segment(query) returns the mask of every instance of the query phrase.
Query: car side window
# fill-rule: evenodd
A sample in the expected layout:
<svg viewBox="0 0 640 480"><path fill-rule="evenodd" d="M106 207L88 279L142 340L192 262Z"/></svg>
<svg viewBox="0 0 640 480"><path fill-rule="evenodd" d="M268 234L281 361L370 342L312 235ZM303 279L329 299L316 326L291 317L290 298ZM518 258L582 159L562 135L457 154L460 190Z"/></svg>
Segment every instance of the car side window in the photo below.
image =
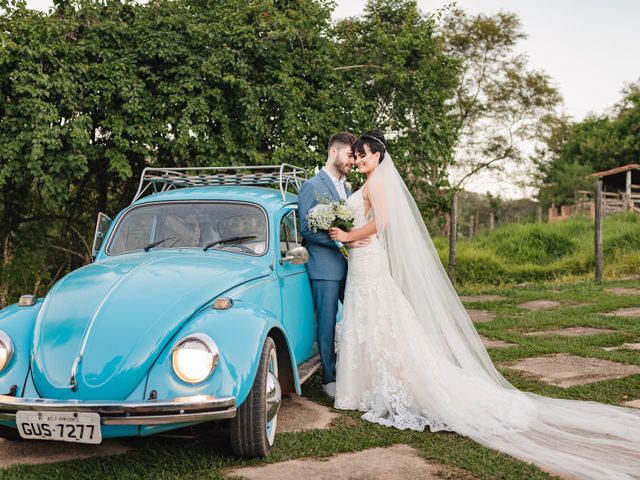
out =
<svg viewBox="0 0 640 480"><path fill-rule="evenodd" d="M297 218L297 212L293 210L283 217L280 224L280 252L282 257L286 256L287 251L293 248L301 245L302 241L302 236L301 236Z"/></svg>

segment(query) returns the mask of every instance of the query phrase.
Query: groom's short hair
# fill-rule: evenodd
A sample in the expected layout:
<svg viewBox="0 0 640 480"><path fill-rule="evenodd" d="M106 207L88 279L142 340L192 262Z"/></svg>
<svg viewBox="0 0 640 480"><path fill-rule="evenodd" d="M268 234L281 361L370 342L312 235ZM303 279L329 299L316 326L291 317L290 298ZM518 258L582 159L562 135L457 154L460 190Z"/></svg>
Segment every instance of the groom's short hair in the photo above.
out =
<svg viewBox="0 0 640 480"><path fill-rule="evenodd" d="M342 148L337 145L340 144L344 146L350 147L357 141L357 137L347 132L338 132L331 136L328 145L328 151L331 147L335 147L339 150Z"/></svg>

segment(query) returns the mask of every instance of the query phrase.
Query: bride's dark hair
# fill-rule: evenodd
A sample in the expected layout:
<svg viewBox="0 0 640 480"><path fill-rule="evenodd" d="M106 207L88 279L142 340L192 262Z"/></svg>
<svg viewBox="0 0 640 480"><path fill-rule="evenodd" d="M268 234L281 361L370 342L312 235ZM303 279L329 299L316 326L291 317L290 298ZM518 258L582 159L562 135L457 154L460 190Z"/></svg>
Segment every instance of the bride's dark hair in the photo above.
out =
<svg viewBox="0 0 640 480"><path fill-rule="evenodd" d="M386 151L385 139L382 131L378 129L374 129L369 131L361 136L353 146L353 154L365 154L364 145L367 145L372 153L380 152L380 162L383 161Z"/></svg>

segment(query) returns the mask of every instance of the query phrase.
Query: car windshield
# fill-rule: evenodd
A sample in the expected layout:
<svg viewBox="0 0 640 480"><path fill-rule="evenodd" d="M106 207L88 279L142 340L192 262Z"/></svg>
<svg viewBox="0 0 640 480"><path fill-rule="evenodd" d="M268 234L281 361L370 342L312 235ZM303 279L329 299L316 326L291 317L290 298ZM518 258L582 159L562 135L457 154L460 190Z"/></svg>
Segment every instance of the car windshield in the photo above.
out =
<svg viewBox="0 0 640 480"><path fill-rule="evenodd" d="M214 243L210 249L222 249L250 255L262 255L267 249L267 225L265 212L256 205L244 203L218 202L167 202L169 203L148 204L133 208L123 215L116 225L106 252L113 255L145 249L190 248L201 248Z"/></svg>

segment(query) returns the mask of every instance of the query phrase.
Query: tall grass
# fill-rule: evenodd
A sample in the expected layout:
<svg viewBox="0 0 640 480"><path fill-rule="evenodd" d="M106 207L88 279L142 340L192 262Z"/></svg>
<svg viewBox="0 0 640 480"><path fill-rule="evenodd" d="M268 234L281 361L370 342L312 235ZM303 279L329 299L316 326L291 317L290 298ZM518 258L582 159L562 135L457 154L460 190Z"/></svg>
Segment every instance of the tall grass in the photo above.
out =
<svg viewBox="0 0 640 480"><path fill-rule="evenodd" d="M592 275L594 268L594 223L592 219L577 217L563 222L542 224L514 224L498 228L473 240L459 240L457 247L457 267L456 280L461 284L479 283L501 284L556 280L570 277L587 278ZM640 273L640 216L633 214L620 214L605 218L603 229L604 273L606 278L613 278ZM441 237L433 239L443 264L448 264L448 239Z"/></svg>

